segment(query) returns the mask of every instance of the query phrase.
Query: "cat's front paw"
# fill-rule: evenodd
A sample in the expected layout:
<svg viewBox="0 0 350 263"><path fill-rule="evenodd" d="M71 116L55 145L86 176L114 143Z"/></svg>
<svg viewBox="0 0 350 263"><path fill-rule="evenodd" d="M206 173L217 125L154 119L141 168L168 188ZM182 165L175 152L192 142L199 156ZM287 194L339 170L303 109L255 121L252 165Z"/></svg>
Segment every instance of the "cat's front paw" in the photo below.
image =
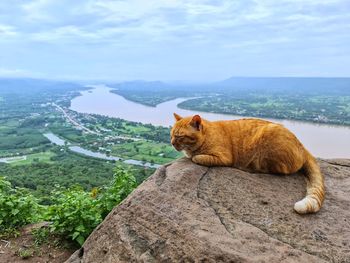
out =
<svg viewBox="0 0 350 263"><path fill-rule="evenodd" d="M191 159L193 160L191 161L197 164L202 165L203 165L203 160L202 156L198 155L193 156Z"/></svg>
<svg viewBox="0 0 350 263"><path fill-rule="evenodd" d="M191 158L192 162L193 162L197 164L199 164L199 160L197 159L200 159L196 156L194 156Z"/></svg>

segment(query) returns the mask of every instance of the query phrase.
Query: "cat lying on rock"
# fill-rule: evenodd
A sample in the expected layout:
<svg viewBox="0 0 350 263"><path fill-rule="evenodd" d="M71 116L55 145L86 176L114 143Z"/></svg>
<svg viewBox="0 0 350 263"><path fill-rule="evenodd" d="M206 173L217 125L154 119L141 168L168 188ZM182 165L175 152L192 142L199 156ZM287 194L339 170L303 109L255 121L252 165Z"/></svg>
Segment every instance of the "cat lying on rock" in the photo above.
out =
<svg viewBox="0 0 350 263"><path fill-rule="evenodd" d="M215 121L213 122L202 119L198 114L192 117L182 117L175 113L174 115L176 122L171 131L171 142L176 150L181 151L195 163L206 166L228 166L252 172L284 174L291 174L301 170L307 175L307 193L305 198L295 203L294 207L295 211L301 214L317 212L321 207L324 200L325 194L324 178L315 159L304 147L294 134L280 124L258 119L244 119L228 121Z"/></svg>

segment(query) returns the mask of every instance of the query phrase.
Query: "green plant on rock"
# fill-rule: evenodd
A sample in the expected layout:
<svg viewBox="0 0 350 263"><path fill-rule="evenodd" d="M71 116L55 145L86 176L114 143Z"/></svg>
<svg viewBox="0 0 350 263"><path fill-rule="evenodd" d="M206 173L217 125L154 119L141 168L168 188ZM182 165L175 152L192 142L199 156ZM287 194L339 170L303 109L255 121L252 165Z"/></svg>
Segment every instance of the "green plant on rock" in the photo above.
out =
<svg viewBox="0 0 350 263"><path fill-rule="evenodd" d="M114 175L113 179L109 185L101 189L101 194L97 195L99 206L101 210L101 214L104 219L112 209L118 204L122 201L135 189L137 185L136 180L130 171L126 170L119 166L114 169Z"/></svg>

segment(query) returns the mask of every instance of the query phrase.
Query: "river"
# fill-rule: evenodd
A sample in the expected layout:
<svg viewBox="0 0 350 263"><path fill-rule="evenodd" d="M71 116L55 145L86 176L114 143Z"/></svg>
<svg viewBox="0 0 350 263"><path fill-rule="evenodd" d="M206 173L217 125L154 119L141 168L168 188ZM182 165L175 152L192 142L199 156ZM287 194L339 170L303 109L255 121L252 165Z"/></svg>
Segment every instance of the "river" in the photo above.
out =
<svg viewBox="0 0 350 263"><path fill-rule="evenodd" d="M52 133L45 133L44 136L51 141L51 143L61 146L65 146L67 144L69 150L84 155L95 158L113 161L121 161L125 163L135 165L147 167L152 168L157 168L161 166L158 164L152 164L148 162L143 162L138 160L128 159L125 160L119 157L115 156L110 156L103 153L97 152L92 151L81 147L76 145L73 145L67 141L64 140ZM0 161L1 163L1 158Z"/></svg>
<svg viewBox="0 0 350 263"><path fill-rule="evenodd" d="M130 101L119 95L110 92L110 88L102 85L94 87L92 90L81 92L81 96L77 97L72 100L70 109L82 113L98 114L113 117L121 118L126 120L139 122L147 124L159 125L168 127L174 123L173 111L183 116L187 116L199 114L204 118L210 120L222 120L239 119L247 116L241 116L225 114L210 113L181 109L176 106L189 98L179 98L159 104L155 107L146 106L141 104ZM299 139L315 156L325 158L350 158L350 127L311 123L299 121L268 119L282 124L293 132Z"/></svg>

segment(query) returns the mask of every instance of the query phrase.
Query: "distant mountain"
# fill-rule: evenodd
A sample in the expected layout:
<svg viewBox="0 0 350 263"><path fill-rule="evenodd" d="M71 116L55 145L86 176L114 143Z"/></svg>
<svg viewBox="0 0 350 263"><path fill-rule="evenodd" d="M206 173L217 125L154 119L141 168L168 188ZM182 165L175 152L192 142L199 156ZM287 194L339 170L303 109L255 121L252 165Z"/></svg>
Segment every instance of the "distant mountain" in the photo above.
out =
<svg viewBox="0 0 350 263"><path fill-rule="evenodd" d="M223 91L263 90L277 92L282 92L286 91L291 92L309 93L338 94L350 95L350 78L330 78L308 77L232 77L225 80L207 84L181 83L168 83L160 81L130 81L110 85L113 89L128 91L143 92L150 91L154 92L175 91L173 90L182 91L204 92Z"/></svg>
<svg viewBox="0 0 350 263"><path fill-rule="evenodd" d="M350 95L350 78L329 78L307 77L231 77L231 78L218 82L212 85L220 88L241 89L261 89L273 91L290 91L306 93L310 93L321 92L327 94L337 94L341 93Z"/></svg>
<svg viewBox="0 0 350 263"><path fill-rule="evenodd" d="M81 90L85 88L81 85L74 83L60 81L48 80L37 79L27 78L0 78L0 93L26 93L41 92L47 90L54 91L77 90Z"/></svg>
<svg viewBox="0 0 350 263"><path fill-rule="evenodd" d="M151 90L157 89L161 89L163 90L168 89L172 87L172 85L164 82L158 81L150 81L136 80L134 81L130 81L114 84L109 84L109 86L115 89L128 90L138 90L136 91L146 90L153 89Z"/></svg>

